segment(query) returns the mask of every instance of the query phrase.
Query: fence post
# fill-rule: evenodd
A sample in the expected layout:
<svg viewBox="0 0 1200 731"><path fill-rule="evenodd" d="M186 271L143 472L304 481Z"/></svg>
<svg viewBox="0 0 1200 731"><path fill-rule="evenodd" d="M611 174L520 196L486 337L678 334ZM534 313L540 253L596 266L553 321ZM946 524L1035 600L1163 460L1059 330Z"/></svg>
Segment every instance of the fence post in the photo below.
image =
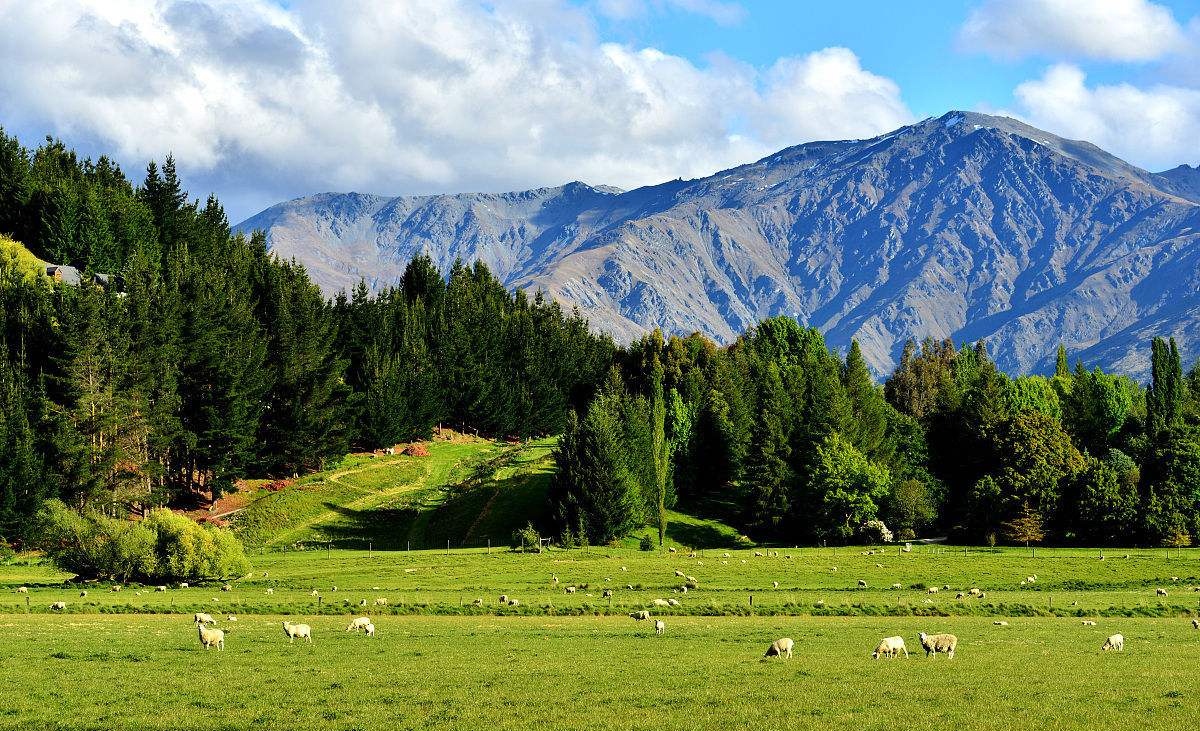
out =
<svg viewBox="0 0 1200 731"><path fill-rule="evenodd" d="M369 542L369 558L373 558L373 542Z"/></svg>

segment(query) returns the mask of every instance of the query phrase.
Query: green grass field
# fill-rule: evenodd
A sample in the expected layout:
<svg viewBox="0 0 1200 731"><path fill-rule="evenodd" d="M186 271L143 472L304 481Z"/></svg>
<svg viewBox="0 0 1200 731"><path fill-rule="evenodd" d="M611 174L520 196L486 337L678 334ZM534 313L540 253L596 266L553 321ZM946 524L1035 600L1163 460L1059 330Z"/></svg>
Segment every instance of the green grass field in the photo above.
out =
<svg viewBox="0 0 1200 731"><path fill-rule="evenodd" d="M735 529L712 518L672 513L667 543L678 550L639 551L636 534L616 546L517 554L507 548L509 535L543 506L553 441L516 445L460 440L431 443L429 457L354 457L277 493L259 492L234 523L250 547L251 574L231 582L166 588L80 583L29 555L0 564L0 729L855 729L1076 729L1187 728L1200 712L1200 634L1190 623L1200 612L1200 550L1040 550L942 547L746 548ZM224 652L202 650L190 617L197 610L212 614L229 634ZM918 631L956 633L958 657L925 659L915 635ZM912 658L873 662L869 654L882 636L903 635ZM314 643L289 645L279 626L284 618L313 625ZM784 635L797 641L793 660L762 660L767 644ZM378 625L375 639L344 631L349 619L365 613ZM664 637L627 615L643 608L668 624ZM1103 639L1116 632L1126 636L1124 653L1101 653ZM956 597L974 587L986 597ZM696 588L680 591L688 576Z"/></svg>

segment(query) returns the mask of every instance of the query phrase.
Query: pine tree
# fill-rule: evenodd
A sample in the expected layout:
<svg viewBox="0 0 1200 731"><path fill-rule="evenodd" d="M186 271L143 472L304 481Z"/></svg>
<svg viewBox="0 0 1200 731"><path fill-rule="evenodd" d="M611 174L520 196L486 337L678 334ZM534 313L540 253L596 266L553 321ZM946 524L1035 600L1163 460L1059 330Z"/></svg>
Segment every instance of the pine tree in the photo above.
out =
<svg viewBox="0 0 1200 731"><path fill-rule="evenodd" d="M1070 373L1067 354L1064 346L1060 343L1057 350L1055 372L1055 376L1061 378L1070 378Z"/></svg>
<svg viewBox="0 0 1200 731"><path fill-rule="evenodd" d="M842 381L848 402L849 418L844 434L860 451L870 459L886 461L890 458L886 437L887 423L887 404L880 389L876 386L856 340L853 340L844 367Z"/></svg>

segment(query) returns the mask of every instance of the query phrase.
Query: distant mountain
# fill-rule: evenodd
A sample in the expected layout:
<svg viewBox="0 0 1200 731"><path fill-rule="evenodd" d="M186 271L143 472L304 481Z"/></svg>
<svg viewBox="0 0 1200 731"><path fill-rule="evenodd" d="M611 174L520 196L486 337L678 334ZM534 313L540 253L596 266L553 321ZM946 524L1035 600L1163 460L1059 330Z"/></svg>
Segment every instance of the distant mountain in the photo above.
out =
<svg viewBox="0 0 1200 731"><path fill-rule="evenodd" d="M562 302L579 306L594 326L627 340L656 325L676 334L700 331L724 343L764 317L784 314L821 329L835 348L858 339L869 362L880 373L890 372L907 338L930 336L966 341L986 338L1000 366L1012 372L1046 371L1060 342L1083 361L1144 376L1150 336L1175 334L1190 362L1200 349L1200 170L1185 166L1154 175L1085 142L1067 140L1011 119L968 112L951 112L873 139L806 143L704 179L671 182L626 192L578 183L517 193L386 198L359 194L322 194L278 204L238 225L242 230L263 229L274 252L303 261L322 288L331 293L365 279L373 288L395 283L411 256L425 250L445 269L456 258L485 261L510 287L543 289Z"/></svg>

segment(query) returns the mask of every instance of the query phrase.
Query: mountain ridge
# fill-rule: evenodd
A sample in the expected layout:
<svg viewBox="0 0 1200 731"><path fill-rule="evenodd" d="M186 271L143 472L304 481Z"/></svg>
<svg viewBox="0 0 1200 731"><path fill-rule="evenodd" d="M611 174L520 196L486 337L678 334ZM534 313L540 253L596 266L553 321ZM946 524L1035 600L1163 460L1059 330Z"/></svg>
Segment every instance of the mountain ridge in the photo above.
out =
<svg viewBox="0 0 1200 731"><path fill-rule="evenodd" d="M670 181L627 191L577 182L512 193L477 193L395 197L326 193L277 204L238 225L239 230L263 229L274 252L301 260L328 294L363 280L374 289L396 282L409 258L423 250L444 270L457 258L484 261L508 287L543 289L565 304L578 306L595 326L623 341L656 326L673 333L701 332L725 343L764 317L786 314L821 329L834 347L844 348L856 337L875 372L889 373L908 337L986 338L1001 366L1016 373L1045 370L1060 341L1086 362L1145 375L1145 341L1151 335L1192 333L1200 322L1200 299L1194 293L1200 278L1200 172L1185 165L1159 174L1142 170L1087 142L1063 138L1008 118L954 110L870 139L808 142L703 178ZM1185 357L1197 354L1185 340Z"/></svg>

